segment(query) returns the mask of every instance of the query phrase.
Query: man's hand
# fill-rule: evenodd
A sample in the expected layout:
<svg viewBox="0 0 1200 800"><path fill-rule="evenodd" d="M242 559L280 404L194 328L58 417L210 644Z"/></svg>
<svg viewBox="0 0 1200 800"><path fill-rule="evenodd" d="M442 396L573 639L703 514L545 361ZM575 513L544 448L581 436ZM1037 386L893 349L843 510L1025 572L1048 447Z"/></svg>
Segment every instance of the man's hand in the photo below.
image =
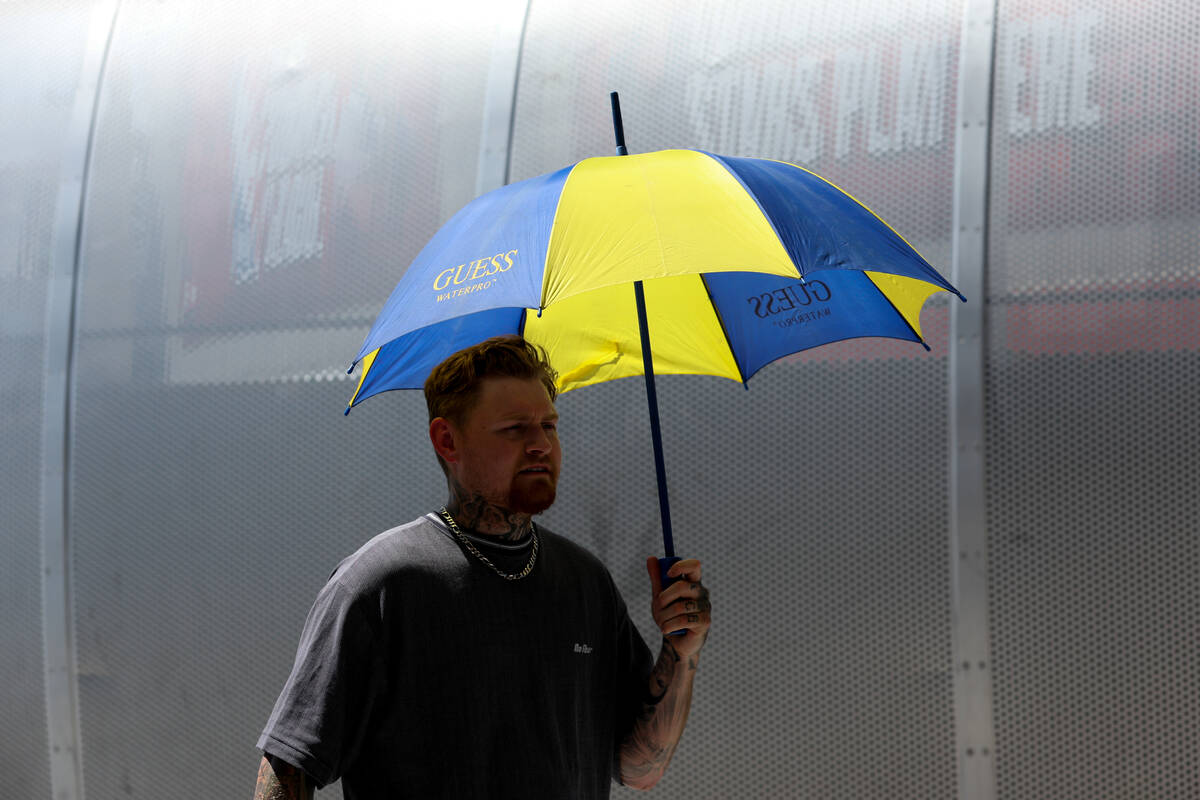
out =
<svg viewBox="0 0 1200 800"><path fill-rule="evenodd" d="M658 559L649 556L646 563L652 587L652 612L655 622L664 635L683 629L683 634L669 637L669 641L680 658L691 659L698 655L706 640L711 622L711 607L708 590L701 584L701 563L695 559L680 560L668 569L668 577L679 579L666 589L662 590Z"/></svg>
<svg viewBox="0 0 1200 800"><path fill-rule="evenodd" d="M655 622L664 635L659 657L650 675L647 694L632 731L621 744L619 762L621 783L634 788L648 789L655 785L666 769L684 729L690 709L693 682L698 662L698 655L706 640L711 621L711 608L708 591L701 583L701 563L694 559L683 560L671 565L667 576L680 579L666 589L662 589L657 558L651 557L646 562L653 592L652 611ZM678 630L685 631L680 636L667 635Z"/></svg>

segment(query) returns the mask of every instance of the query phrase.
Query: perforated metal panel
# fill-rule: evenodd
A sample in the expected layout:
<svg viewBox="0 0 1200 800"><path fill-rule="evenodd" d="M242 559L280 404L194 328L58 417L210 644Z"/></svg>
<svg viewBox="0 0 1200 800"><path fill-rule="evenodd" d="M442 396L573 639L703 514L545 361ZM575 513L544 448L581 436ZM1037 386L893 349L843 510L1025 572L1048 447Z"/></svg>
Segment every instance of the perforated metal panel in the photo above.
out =
<svg viewBox="0 0 1200 800"><path fill-rule="evenodd" d="M77 3L0 4L0 409L0 607L0 768L6 797L49 797L50 791L44 664L40 532L43 395L47 293L57 200L62 176L63 158L87 34L88 10Z"/></svg>
<svg viewBox="0 0 1200 800"><path fill-rule="evenodd" d="M88 798L162 795L238 797L251 794L258 760L254 744L289 671L305 614L335 564L374 534L416 516L443 498L444 488L423 433L425 411L419 394L385 396L346 419L340 414L354 387L344 370L402 270L441 222L473 193L491 25L487 14L447 4L417 14L409 4L251 5L239 3L167 4L123 2L100 105L82 251L72 485L76 613L85 785Z"/></svg>
<svg viewBox="0 0 1200 800"><path fill-rule="evenodd" d="M1200 186L1197 138L1200 29L1192 2L1001 3L998 27L989 287L988 444L988 512L998 785L1003 798L1194 797L1200 784L1200 641L1200 508L1196 503L1200 465Z"/></svg>
<svg viewBox="0 0 1200 800"><path fill-rule="evenodd" d="M305 612L333 564L375 532L435 507L445 493L426 440L420 394L396 392L339 415L353 383L342 371L407 262L476 187L488 66L503 9L481 6L168 4L122 1L100 104L84 228L69 482L85 797L247 796L255 779L255 738L288 671ZM1200 411L1200 18L1185 0L1065 2L998 2L987 294L987 354L987 509L995 752L1000 797L1192 797L1200 780L1200 600ZM929 355L907 342L846 342L772 365L743 388L714 378L669 377L659 383L678 545L703 559L717 609L688 731L660 797L945 797L956 796L948 529L946 303L924 313ZM959 2L565 3L533 2L521 62L509 177L516 181L613 148L606 93L619 89L632 151L681 146L797 161L832 179L882 214L942 271L949 272ZM86 4L0 3L0 443L0 719L1 795L50 796L38 544L45 333L47 281L62 144L84 45ZM643 386L633 379L574 392L560 399L566 460L560 500L545 522L597 552L610 566L651 641L643 556L661 550Z"/></svg>
<svg viewBox="0 0 1200 800"><path fill-rule="evenodd" d="M947 535L946 308L937 302L923 315L932 354L911 344L865 340L835 345L771 366L750 381L750 389L714 378L667 377L659 380L668 475L679 554L700 556L714 597L714 628L702 660L688 732L658 793L665 797L953 797L955 785ZM580 158L614 152L607 92L619 90L631 152L680 147L797 161L838 183L884 216L938 267L949 267L958 3L876 5L871 3L805 3L535 3L531 9L518 92L511 166L514 180L548 171ZM662 553L644 390L638 379L571 392L559 401L565 454L562 491L547 521L603 555L652 644L644 556Z"/></svg>

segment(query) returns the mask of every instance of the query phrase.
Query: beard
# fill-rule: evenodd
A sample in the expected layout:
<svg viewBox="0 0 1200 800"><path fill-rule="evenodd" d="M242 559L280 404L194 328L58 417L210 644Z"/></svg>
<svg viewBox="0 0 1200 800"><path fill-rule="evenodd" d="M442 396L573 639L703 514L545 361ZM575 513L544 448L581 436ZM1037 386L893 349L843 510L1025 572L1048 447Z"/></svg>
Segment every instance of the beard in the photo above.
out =
<svg viewBox="0 0 1200 800"><path fill-rule="evenodd" d="M556 475L547 480L540 480L528 481L530 485L520 486L514 484L510 489L507 508L512 511L519 513L532 515L541 513L551 507L556 497Z"/></svg>

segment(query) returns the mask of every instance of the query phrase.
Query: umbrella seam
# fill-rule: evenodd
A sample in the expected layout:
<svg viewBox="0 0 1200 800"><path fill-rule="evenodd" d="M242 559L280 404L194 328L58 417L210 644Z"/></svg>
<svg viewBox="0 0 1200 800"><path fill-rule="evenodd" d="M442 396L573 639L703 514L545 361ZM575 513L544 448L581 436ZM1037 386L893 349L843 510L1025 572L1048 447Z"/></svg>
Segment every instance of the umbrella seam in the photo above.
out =
<svg viewBox="0 0 1200 800"><path fill-rule="evenodd" d="M693 150L715 161L728 175L734 179L754 202L760 213L771 229L800 278L803 279L804 273L789 252L786 244L770 214L768 214L758 196L736 171L729 166L721 156L701 150Z"/></svg>
<svg viewBox="0 0 1200 800"><path fill-rule="evenodd" d="M557 220L562 204L562 199L568 184L575 170L580 164L589 159L584 159L572 165L570 170L564 178L556 201L554 214L552 218L546 243L546 252L543 265L543 278L539 298L539 314L546 306L546 300L548 271L555 233Z"/></svg>
<svg viewBox="0 0 1200 800"><path fill-rule="evenodd" d="M734 364L737 369L743 385L745 388L747 380L726 328L723 318L712 296L705 274L700 274L699 276L724 337Z"/></svg>
<svg viewBox="0 0 1200 800"><path fill-rule="evenodd" d="M927 259L902 235L868 206L843 188L824 177L798 164L777 159L762 159L790 166L805 172L830 186L847 197L860 207L869 213L896 236L918 256L940 282L944 289L954 292L960 299L965 300L959 291L951 285L934 270Z"/></svg>
<svg viewBox="0 0 1200 800"><path fill-rule="evenodd" d="M920 344L928 350L929 346L925 341L921 333L917 330L914 327L886 293L881 289L871 276L869 270L863 270L863 273L870 283L879 293L893 310L902 320L907 328L916 336ZM919 308L917 313L919 314L921 309ZM925 305L923 301L921 308Z"/></svg>
<svg viewBox="0 0 1200 800"><path fill-rule="evenodd" d="M650 219L654 225L656 242L658 246L660 268L665 274L666 270L666 263L665 254L662 242L662 237L654 202L653 194L647 190L647 196L650 206ZM643 176L643 186L647 186L647 171L644 163L639 163L638 166Z"/></svg>

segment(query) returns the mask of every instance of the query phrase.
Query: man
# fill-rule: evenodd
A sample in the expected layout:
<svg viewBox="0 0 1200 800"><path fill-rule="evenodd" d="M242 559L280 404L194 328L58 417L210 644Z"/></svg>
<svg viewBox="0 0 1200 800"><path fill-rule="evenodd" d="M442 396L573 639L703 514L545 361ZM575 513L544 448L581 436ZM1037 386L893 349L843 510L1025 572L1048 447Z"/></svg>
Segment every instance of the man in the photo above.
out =
<svg viewBox="0 0 1200 800"><path fill-rule="evenodd" d="M679 581L662 590L656 558L647 558L654 621L665 635L655 665L604 565L588 552L531 521L554 502L561 460L557 429L555 374L538 348L512 336L497 337L455 354L434 369L425 385L431 442L447 478L450 499L442 510L380 534L339 565L319 595L305 625L295 665L257 746L264 752L255 800L310 798L314 789L341 778L345 798L607 798L612 779L647 790L663 775L687 720L696 665L710 625L710 607L698 560L678 561L668 574Z"/></svg>

